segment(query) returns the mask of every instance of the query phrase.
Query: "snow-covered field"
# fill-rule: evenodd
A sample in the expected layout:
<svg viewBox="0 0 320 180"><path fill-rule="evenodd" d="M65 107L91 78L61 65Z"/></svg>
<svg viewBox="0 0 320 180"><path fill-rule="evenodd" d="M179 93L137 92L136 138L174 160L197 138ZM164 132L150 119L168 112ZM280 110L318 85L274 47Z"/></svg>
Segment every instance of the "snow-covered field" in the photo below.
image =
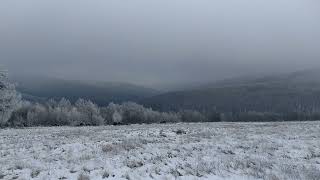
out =
<svg viewBox="0 0 320 180"><path fill-rule="evenodd" d="M307 179L320 180L320 122L282 122L280 123L214 123L137 125L123 126L91 127L63 127L12 129L0 129L0 179L77 179L81 180L96 179L197 179L266 179L274 180L281 179Z"/></svg>

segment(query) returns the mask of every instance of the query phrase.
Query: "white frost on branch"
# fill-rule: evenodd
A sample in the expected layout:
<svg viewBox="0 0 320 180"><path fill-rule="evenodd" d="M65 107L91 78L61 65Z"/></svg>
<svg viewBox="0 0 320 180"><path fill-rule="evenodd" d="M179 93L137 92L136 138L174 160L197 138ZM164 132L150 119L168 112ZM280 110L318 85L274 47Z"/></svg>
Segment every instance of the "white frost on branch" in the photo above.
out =
<svg viewBox="0 0 320 180"><path fill-rule="evenodd" d="M9 82L7 72L3 70L0 70L0 126L5 124L9 119L11 116L12 112L16 110L19 106L21 101L21 96L19 95L15 89L15 85Z"/></svg>

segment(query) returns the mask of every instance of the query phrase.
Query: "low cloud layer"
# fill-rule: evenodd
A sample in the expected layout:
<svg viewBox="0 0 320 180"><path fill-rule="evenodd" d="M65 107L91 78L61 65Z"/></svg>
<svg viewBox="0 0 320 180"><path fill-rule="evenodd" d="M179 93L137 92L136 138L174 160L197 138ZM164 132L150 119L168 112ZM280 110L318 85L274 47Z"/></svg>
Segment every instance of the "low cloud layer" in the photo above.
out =
<svg viewBox="0 0 320 180"><path fill-rule="evenodd" d="M55 1L43 0L34 0L24 1L6 0L0 2L0 63L16 74L37 74L60 77L68 79L78 79L108 81L122 81L148 85L167 83L205 82L233 76L261 73L269 73L287 71L292 71L320 66L320 3L315 0L306 1L296 0L275 0L263 1L249 0L211 1L181 0L173 1L169 0L153 1L146 0L136 1L121 1L115 0L105 1L59 0Z"/></svg>

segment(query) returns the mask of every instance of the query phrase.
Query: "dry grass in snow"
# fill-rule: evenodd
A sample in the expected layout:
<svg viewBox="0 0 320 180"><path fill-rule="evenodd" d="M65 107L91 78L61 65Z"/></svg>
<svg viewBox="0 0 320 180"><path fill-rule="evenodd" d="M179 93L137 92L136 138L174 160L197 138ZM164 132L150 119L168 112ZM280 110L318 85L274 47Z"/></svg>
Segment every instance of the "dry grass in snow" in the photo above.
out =
<svg viewBox="0 0 320 180"><path fill-rule="evenodd" d="M301 179L320 180L320 122L283 122L279 123L211 123L143 125L93 127L61 127L14 129L0 129L0 179L36 179L40 180L55 179L73 179L77 180L102 179L198 179L256 179L279 180L286 179L290 180Z"/></svg>

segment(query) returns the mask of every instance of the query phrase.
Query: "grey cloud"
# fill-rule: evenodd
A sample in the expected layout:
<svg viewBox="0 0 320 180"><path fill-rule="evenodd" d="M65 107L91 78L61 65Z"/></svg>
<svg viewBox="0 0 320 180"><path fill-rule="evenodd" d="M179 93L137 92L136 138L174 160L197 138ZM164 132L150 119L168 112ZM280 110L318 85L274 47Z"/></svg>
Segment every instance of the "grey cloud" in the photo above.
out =
<svg viewBox="0 0 320 180"><path fill-rule="evenodd" d="M151 1L147 0L135 1L124 1L114 0L106 1L98 0L94 1L72 0L68 1L30 0L25 1L5 0L0 2L0 63L7 67L14 73L31 73L62 77L69 79L78 79L108 81L123 81L149 85L160 83L208 81L234 76L256 73L291 71L319 66L320 58L320 5L317 1L309 0L305 1L297 0L271 0L267 1L245 0L214 1L178 0Z"/></svg>

